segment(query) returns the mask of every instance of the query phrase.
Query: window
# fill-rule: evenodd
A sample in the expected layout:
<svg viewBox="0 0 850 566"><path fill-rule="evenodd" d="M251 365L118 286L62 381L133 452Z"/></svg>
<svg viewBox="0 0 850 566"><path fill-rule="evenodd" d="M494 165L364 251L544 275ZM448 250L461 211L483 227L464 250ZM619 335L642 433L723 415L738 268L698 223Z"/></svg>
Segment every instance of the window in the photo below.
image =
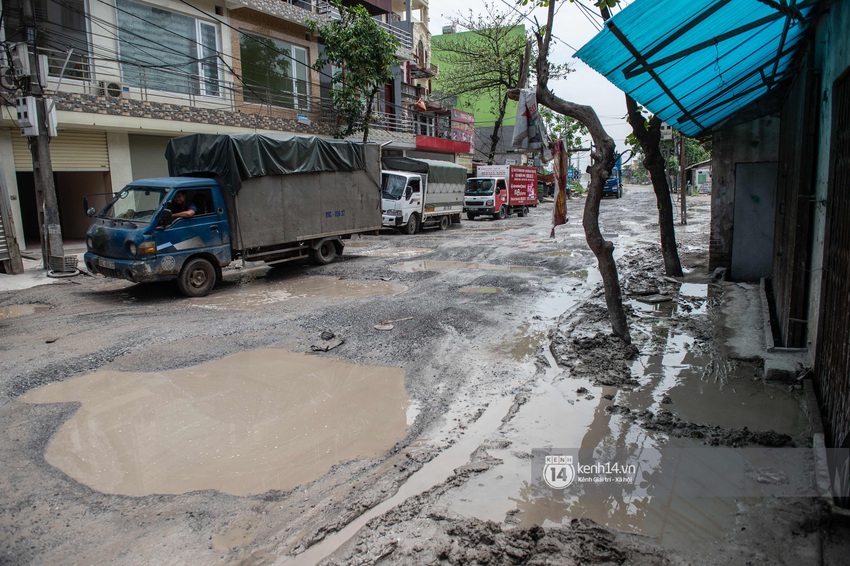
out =
<svg viewBox="0 0 850 566"><path fill-rule="evenodd" d="M309 70L307 50L278 40L248 33L243 33L240 38L240 46L242 67L243 96L245 101L302 110L309 109Z"/></svg>
<svg viewBox="0 0 850 566"><path fill-rule="evenodd" d="M217 26L189 16L126 0L116 0L120 56L122 65L122 79L126 83L143 88L194 95L221 96L221 74L218 61L219 41Z"/></svg>
<svg viewBox="0 0 850 566"><path fill-rule="evenodd" d="M37 31L35 35L38 54L47 55L49 75L58 76L61 72L64 78L90 79L90 53L85 6L85 0L64 0L60 2L53 0L33 0L34 19ZM22 10L22 2L3 2L3 26L6 32L5 41L14 42L28 42L24 29L24 20Z"/></svg>

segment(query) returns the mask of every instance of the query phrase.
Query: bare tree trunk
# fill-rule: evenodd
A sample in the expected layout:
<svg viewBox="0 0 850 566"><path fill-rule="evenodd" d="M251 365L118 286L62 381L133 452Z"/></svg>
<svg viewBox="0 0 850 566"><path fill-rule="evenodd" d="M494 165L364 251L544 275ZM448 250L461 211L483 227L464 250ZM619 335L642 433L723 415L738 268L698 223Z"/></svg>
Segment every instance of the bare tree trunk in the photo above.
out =
<svg viewBox="0 0 850 566"><path fill-rule="evenodd" d="M373 105L377 92L377 88L373 88L368 97L367 98L367 109L366 113L364 117L363 132L363 138L362 143L366 144L368 142L368 138L371 120L373 115Z"/></svg>
<svg viewBox="0 0 850 566"><path fill-rule="evenodd" d="M673 216L673 206L666 171L666 164L660 150L661 128L661 120L653 116L648 123L640 111L637 102L626 94L626 102L629 119L634 134L643 150L644 158L644 166L650 174L651 179L657 202L660 239L666 276L681 277L683 272L677 248Z"/></svg>
<svg viewBox="0 0 850 566"><path fill-rule="evenodd" d="M501 136L501 129L506 111L508 97L504 95L500 101L496 122L495 122L493 131L490 138L490 148L487 159L487 164L492 165L494 158Z"/></svg>
<svg viewBox="0 0 850 566"><path fill-rule="evenodd" d="M603 281L605 297L613 332L617 337L630 344L631 340L626 317L622 302L622 294L616 264L613 257L614 244L604 239L599 228L598 217L604 183L610 174L614 164L614 142L604 129L595 111L590 107L565 101L554 95L548 87L549 69L548 57L554 16L555 2L549 2L547 24L544 30L535 30L539 51L536 68L537 74L537 102L560 114L571 117L583 123L592 136L595 147L589 169L591 177L583 215L583 225L588 245L596 257Z"/></svg>

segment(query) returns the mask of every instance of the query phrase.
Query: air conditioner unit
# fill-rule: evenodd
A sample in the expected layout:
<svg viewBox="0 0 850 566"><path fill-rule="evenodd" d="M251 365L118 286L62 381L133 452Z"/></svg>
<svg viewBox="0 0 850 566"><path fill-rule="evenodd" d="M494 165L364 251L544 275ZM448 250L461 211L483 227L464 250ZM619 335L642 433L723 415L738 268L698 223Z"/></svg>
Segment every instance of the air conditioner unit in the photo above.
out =
<svg viewBox="0 0 850 566"><path fill-rule="evenodd" d="M116 81L99 81L99 94L106 97L118 99L122 98L129 89L126 85Z"/></svg>

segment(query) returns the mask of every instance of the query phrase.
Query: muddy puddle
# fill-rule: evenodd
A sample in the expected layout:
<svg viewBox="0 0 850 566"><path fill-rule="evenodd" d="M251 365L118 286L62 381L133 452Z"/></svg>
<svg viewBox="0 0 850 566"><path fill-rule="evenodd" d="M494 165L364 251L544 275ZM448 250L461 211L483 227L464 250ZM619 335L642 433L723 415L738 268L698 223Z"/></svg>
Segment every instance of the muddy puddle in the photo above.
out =
<svg viewBox="0 0 850 566"><path fill-rule="evenodd" d="M499 287L474 287L464 287L459 289L459 292L465 293L482 294L495 294L502 293L503 289Z"/></svg>
<svg viewBox="0 0 850 566"><path fill-rule="evenodd" d="M387 258L401 258L414 257L431 253L435 250L431 249L421 248L392 248L390 249L358 250L354 252L357 255Z"/></svg>
<svg viewBox="0 0 850 566"><path fill-rule="evenodd" d="M377 295L396 295L407 288L399 283L342 279L334 277L305 275L287 276L268 275L269 269L264 267L240 272L237 286L223 287L207 297L188 300L189 304L197 308L215 310L254 309L295 299L320 297L335 301Z"/></svg>
<svg viewBox="0 0 850 566"><path fill-rule="evenodd" d="M706 445L698 439L679 438L641 428L640 421L610 410L615 405L631 408L631 412L668 410L688 422L754 430L771 430L801 439L809 426L798 395L758 380L758 368L726 360L722 352L714 352L679 326L671 324L671 317L693 314L707 303L707 285L683 284L679 290L680 299L693 308L677 312L677 301L646 307L647 327L653 338L631 370L641 387L633 391L595 385L569 376L544 352L551 365L517 414L483 444L489 456L500 462L442 497L437 512L500 522L507 527L568 525L572 518L586 517L611 528L644 536L664 547L688 554L703 545L714 544L733 529L742 497L756 501L778 485L803 486L805 478L787 479L804 473L807 449L794 449L780 453L761 447L732 448ZM541 480L544 468L541 454L568 454L575 459L576 480L564 489L554 489ZM549 306L573 304L581 298L561 290L550 294ZM586 475L579 471L579 463L602 467Z"/></svg>
<svg viewBox="0 0 850 566"><path fill-rule="evenodd" d="M55 433L46 450L46 461L80 482L102 492L121 495L175 494L211 489L235 495L258 494L272 489L285 491L318 478L338 462L381 455L406 436L409 403L401 368L356 365L272 348L239 353L195 367L159 373L133 373L101 371L30 391L22 400L29 403L81 403L74 415Z"/></svg>
<svg viewBox="0 0 850 566"><path fill-rule="evenodd" d="M391 268L395 270L408 273L423 271L436 271L458 269L490 271L528 272L540 270L540 267L523 266L501 265L472 262L446 261L411 261L400 263Z"/></svg>
<svg viewBox="0 0 850 566"><path fill-rule="evenodd" d="M50 309L50 305L36 304L25 304L21 305L15 305L3 307L0 307L0 320L1 320L19 317L46 311Z"/></svg>
<svg viewBox="0 0 850 566"><path fill-rule="evenodd" d="M516 361L525 361L534 357L543 346L547 335L544 329L536 328L532 328L531 323L525 323L520 326L515 334L497 344L494 354L506 354L512 359Z"/></svg>

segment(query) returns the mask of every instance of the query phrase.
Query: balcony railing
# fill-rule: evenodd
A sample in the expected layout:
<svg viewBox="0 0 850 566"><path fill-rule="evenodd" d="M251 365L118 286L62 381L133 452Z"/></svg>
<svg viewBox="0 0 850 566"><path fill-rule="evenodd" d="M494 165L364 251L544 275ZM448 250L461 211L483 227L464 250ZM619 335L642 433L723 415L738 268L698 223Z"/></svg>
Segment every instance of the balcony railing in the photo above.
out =
<svg viewBox="0 0 850 566"><path fill-rule="evenodd" d="M120 70L96 74L92 57L82 54L68 58L75 63L65 65L68 53L40 48L39 53L47 56L51 81L47 92L59 86L62 92L76 92L112 99L118 104L123 100L130 100L236 112L254 112L261 115L270 115L279 110L289 110L310 115L310 119L325 124L335 124L337 116L331 99L307 95L307 86L294 81L295 93L271 88L267 85L233 83L169 69L152 69L123 63ZM406 107L397 106L386 110L373 112L370 127L391 132L449 138L450 131L432 112L422 113ZM418 98L419 89L413 85L402 83L402 90L405 95Z"/></svg>
<svg viewBox="0 0 850 566"><path fill-rule="evenodd" d="M412 32L394 25L381 21L376 18L373 18L382 29L393 36L398 39L402 48L410 50L413 48L413 36ZM327 16L333 19L340 19L341 17L337 8L325 0L316 0L316 10L318 14ZM398 22L404 24L407 22Z"/></svg>

